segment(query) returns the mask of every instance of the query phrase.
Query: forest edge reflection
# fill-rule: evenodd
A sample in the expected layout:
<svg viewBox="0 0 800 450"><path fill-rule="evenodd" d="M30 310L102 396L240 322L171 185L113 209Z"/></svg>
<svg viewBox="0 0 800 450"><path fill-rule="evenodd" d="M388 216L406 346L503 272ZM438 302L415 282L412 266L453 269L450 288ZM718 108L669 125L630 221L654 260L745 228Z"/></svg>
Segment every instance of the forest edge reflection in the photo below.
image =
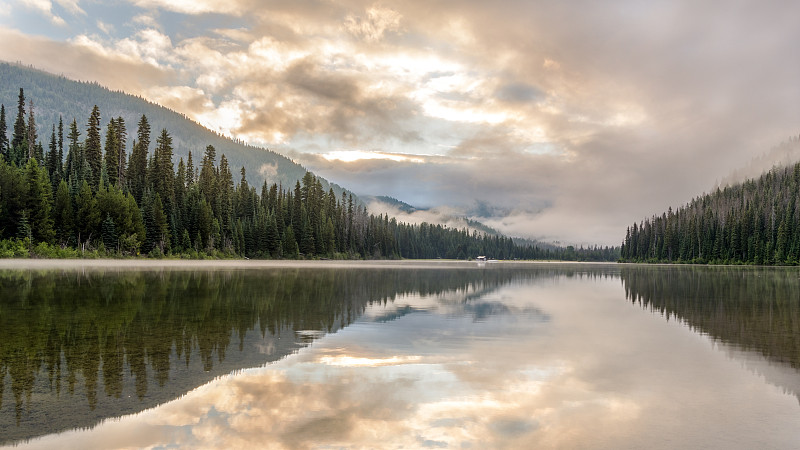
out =
<svg viewBox="0 0 800 450"><path fill-rule="evenodd" d="M3 293L12 288L21 292L11 304L21 305L22 317L34 319L28 327L34 346L0 351L0 370L7 371L3 418L21 417L20 425L4 424L3 433L25 430L25 415L58 414L76 407L82 424L61 425L61 429L90 425L105 417L118 416L175 398L221 374L283 358L327 332L349 325L373 302L388 302L407 293L443 296L456 293L453 301L466 303L486 292L516 280L553 277L593 276L620 277L627 299L670 320L676 317L688 326L734 349L754 350L764 355L767 361L797 367L797 334L793 319L798 311L798 275L791 269L565 265L501 265L482 271L470 265L431 262L429 267L406 265L372 266L372 270L344 270L334 263L326 270L310 270L306 262L302 267L245 269L239 265L193 272L171 267L149 270L87 270L23 271L16 278L0 271ZM55 392L61 406L49 411L31 405L39 396ZM472 308L476 320L491 314L499 305L481 303ZM0 325L5 331L10 305L6 299L0 306ZM790 380L769 381L796 395L798 391ZM134 368L137 358L146 362L141 379ZM377 320L390 321L413 311L399 312ZM17 368L10 367L14 356L26 355ZM52 358L47 352L60 347L61 358ZM72 350L75 345L88 345L89 351ZM79 298L53 300L57 292L61 297L75 296ZM192 372L176 372L193 364ZM107 317L90 312L100 308ZM26 439L52 430L16 438ZM54 276L63 283L46 281ZM126 393L136 394L126 403ZM96 374L93 381L84 371ZM21 416L16 417L19 399ZM217 328L209 322L223 322Z"/></svg>
<svg viewBox="0 0 800 450"><path fill-rule="evenodd" d="M259 366L292 353L321 336L351 324L373 302L388 302L403 294L440 295L449 291L464 300L507 283L520 273L521 267L498 265L489 270L470 264L445 262L356 264L328 263L264 264L167 262L157 267L108 261L93 261L71 266L46 261L20 264L43 269L0 270L0 287L4 295L0 309L0 433L5 443L72 428L90 426L105 418L136 412L169 401L220 375L243 368Z"/></svg>

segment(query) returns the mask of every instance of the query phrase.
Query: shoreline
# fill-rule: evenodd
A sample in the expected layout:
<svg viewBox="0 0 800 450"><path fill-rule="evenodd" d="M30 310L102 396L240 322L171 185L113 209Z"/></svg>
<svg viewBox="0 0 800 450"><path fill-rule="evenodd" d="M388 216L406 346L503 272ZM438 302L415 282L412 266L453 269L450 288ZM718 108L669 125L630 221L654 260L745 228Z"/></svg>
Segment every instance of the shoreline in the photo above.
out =
<svg viewBox="0 0 800 450"><path fill-rule="evenodd" d="M484 268L494 266L529 265L562 265L566 264L583 265L618 265L614 262L543 261L499 261L480 265L474 261L437 259L431 260L417 260L413 259L399 260L250 260L238 259L234 260L126 259L38 259L21 258L17 259L0 259L0 270L36 270L59 269L67 270L100 269L120 270L127 269L150 270L259 269L325 268L334 269L385 268L390 269L413 269Z"/></svg>

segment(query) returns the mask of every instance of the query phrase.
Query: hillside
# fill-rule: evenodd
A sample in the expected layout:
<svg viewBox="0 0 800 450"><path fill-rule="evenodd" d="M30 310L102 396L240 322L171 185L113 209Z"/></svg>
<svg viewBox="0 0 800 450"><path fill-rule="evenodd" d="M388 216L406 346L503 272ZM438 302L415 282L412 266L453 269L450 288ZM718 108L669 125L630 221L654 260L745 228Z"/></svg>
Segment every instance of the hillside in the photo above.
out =
<svg viewBox="0 0 800 450"><path fill-rule="evenodd" d="M75 118L84 138L89 113L95 104L99 107L103 131L111 118L124 117L130 135L135 135L137 122L142 115L147 115L154 137L163 129L167 129L173 139L175 162L192 152L195 161L199 161L207 145L214 145L218 155L225 154L231 167L237 172L242 166L246 169L249 183L259 186L265 181L291 187L305 175L306 169L284 156L269 150L240 143L218 134L176 112L138 97L105 88L96 83L78 82L31 68L7 63L0 63L0 103L6 107L7 126L11 127L16 113L19 89L23 88L27 102L33 101L39 139L47 146L53 125L58 125L59 116L63 117L65 129ZM326 180L320 179L326 191L329 185ZM334 185L334 191L341 195L341 188ZM126 150L130 153L132 141Z"/></svg>
<svg viewBox="0 0 800 450"><path fill-rule="evenodd" d="M752 178L699 197L675 211L671 210L629 227L622 246L621 259L628 262L672 262L777 265L794 265L800 263L800 206L797 201L800 190L800 163L773 169L756 178Z"/></svg>

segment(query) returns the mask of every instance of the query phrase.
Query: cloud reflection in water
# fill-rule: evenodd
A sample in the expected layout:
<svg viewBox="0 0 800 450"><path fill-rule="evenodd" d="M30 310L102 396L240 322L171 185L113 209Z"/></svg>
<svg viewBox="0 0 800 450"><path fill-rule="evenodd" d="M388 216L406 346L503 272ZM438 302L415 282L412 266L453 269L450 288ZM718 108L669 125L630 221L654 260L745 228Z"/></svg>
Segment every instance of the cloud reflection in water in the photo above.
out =
<svg viewBox="0 0 800 450"><path fill-rule="evenodd" d="M57 437L58 444L83 448L176 446L196 448L559 448L679 447L739 442L757 426L772 434L767 444L792 442L786 431L771 433L771 423L753 423L754 414L775 419L775 408L797 414L796 400L763 383L687 327L621 301L618 280L561 279L549 285L510 285L467 302L445 301L441 298L407 295L387 304L370 306L359 321L274 364L219 379L161 407L104 424L87 432L73 432ZM53 437L32 442L43 448L53 443ZM742 436L724 434L739 429Z"/></svg>

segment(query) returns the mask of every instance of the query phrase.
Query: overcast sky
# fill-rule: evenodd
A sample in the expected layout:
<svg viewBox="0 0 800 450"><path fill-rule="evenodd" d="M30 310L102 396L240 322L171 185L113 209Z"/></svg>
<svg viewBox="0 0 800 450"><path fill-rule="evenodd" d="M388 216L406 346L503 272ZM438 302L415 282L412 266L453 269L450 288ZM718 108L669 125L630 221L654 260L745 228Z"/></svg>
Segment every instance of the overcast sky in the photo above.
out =
<svg viewBox="0 0 800 450"><path fill-rule="evenodd" d="M186 114L208 127L286 154L320 175L362 194L389 195L419 207L448 206L448 210L487 216L481 220L511 235L574 243L620 244L628 224L691 200L772 147L800 133L800 3L780 1L576 1L486 0L377 2L354 0L137 0L106 2L91 0L0 0L0 58L137 94Z"/></svg>

